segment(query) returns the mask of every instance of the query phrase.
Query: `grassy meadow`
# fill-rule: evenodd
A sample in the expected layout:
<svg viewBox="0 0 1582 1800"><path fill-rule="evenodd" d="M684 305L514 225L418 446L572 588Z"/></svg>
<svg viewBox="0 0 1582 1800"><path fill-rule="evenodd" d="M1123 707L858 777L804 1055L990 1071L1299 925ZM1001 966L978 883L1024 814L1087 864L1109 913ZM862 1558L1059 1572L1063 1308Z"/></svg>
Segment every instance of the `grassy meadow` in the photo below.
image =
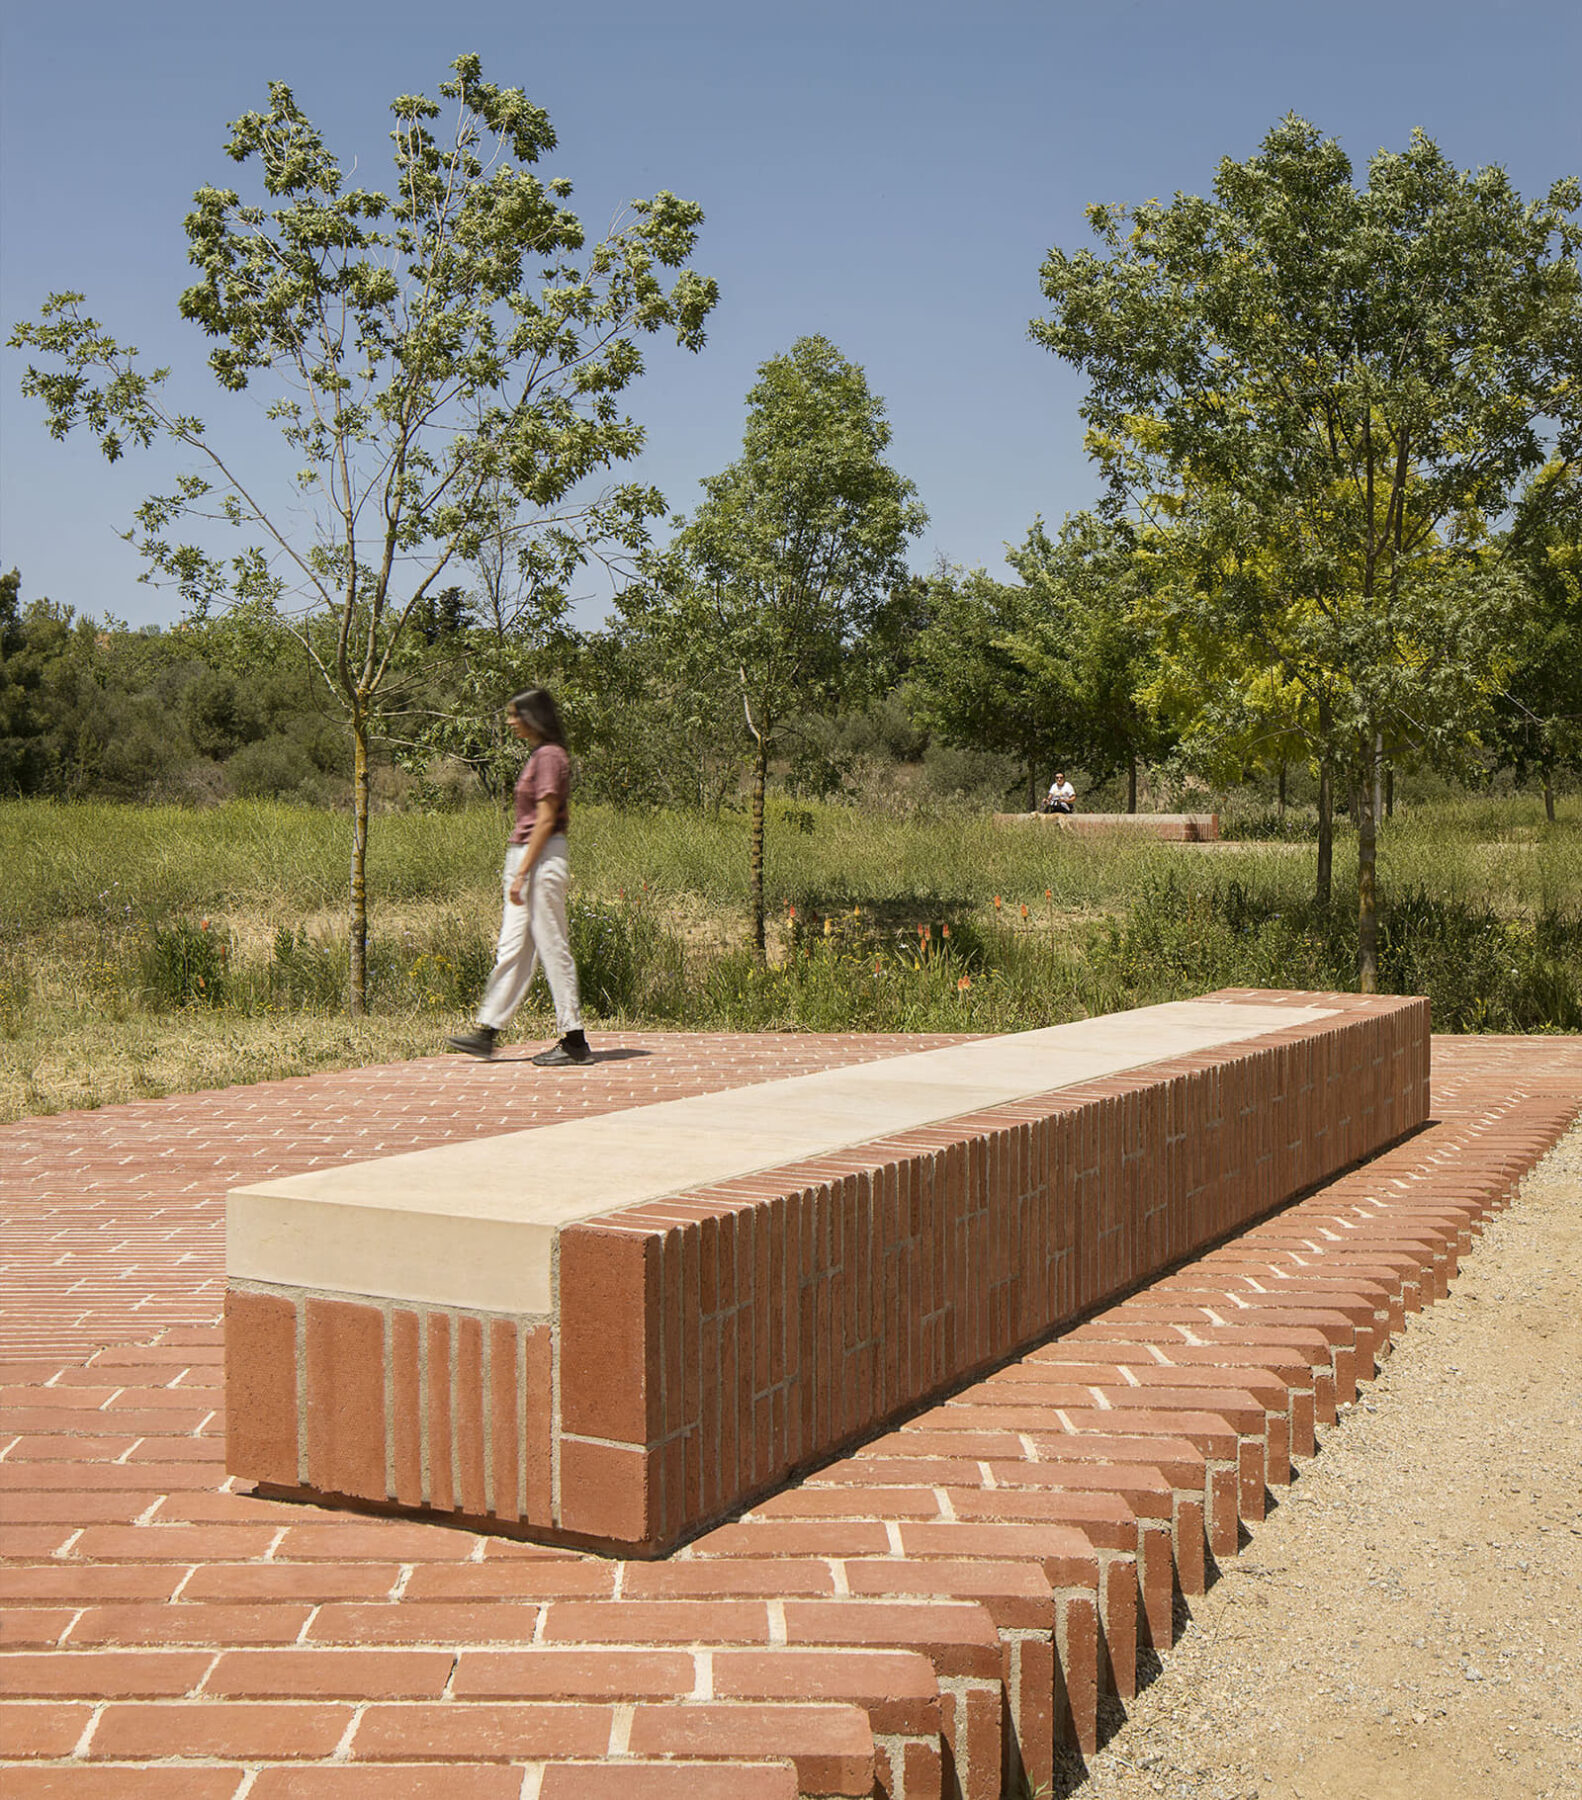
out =
<svg viewBox="0 0 1582 1800"><path fill-rule="evenodd" d="M1312 903L1314 846L1261 812L1225 817L1232 842L1211 847L1069 837L1042 828L1002 829L968 810L903 817L845 806L771 801L765 885L778 914L767 971L748 959L746 819L579 807L573 824L573 936L590 1024L750 1030L1014 1030L1239 984L1352 987L1354 841L1339 834L1332 907ZM500 904L501 817L489 808L376 816L370 837L370 1016L344 1015L348 819L334 812L256 801L202 809L12 801L0 803L0 1118L430 1053L467 1019L489 969ZM1399 809L1381 843L1383 986L1432 996L1439 1030L1582 1030L1582 799L1569 797L1551 828L1535 801L1470 797ZM512 1030L524 1039L551 1035L547 993L540 984Z"/></svg>

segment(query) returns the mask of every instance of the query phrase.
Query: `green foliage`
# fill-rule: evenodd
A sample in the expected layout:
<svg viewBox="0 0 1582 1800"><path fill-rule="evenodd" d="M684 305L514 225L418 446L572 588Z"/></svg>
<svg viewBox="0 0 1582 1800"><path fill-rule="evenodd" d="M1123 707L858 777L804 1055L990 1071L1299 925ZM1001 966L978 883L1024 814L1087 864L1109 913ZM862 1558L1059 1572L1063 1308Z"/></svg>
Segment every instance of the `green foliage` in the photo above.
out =
<svg viewBox="0 0 1582 1800"><path fill-rule="evenodd" d="M352 748L350 992L354 1012L367 998L365 859L370 808L369 739L420 696L430 660L417 649L441 616L445 577L496 548L532 589L558 592L594 546L636 551L663 497L631 483L579 505L574 489L639 454L644 433L617 400L643 370L638 338L668 329L684 348L699 349L717 290L686 265L703 214L668 191L638 202L595 243L564 203L571 183L535 173L556 140L547 115L521 92L485 81L477 56L461 56L438 89L451 114L449 130L435 129L442 103L407 94L394 100L392 190L355 186L283 82L270 84L268 108L235 121L225 151L254 177L252 194L206 184L184 224L198 280L181 295L181 310L212 342L208 368L223 391L259 391L296 471L279 493L240 478L199 419L165 399L169 370L148 371L67 292L50 295L38 320L16 326L10 342L40 355L22 378L57 438L85 428L113 463L129 445L168 441L198 464L140 507L133 537L154 577L175 583L196 618L233 604L293 632L342 715ZM199 705L190 724L212 745L241 722ZM246 537L229 557L212 548L216 520ZM476 647L489 678L499 675L486 642Z"/></svg>
<svg viewBox="0 0 1582 1800"><path fill-rule="evenodd" d="M160 1011L192 1005L223 1006L227 1002L232 945L229 934L223 926L214 927L208 917L195 922L183 917L166 926L151 926L144 940L139 959L142 986L151 1010Z"/></svg>
<svg viewBox="0 0 1582 1800"><path fill-rule="evenodd" d="M882 400L869 391L863 372L823 337L804 337L760 367L749 401L741 458L704 483L707 497L654 568L654 579L620 602L629 632L651 640L674 672L673 691L692 692L712 711L739 716L753 747L751 943L756 958L764 959L763 802L769 756L794 718L856 692L871 667L864 649L887 638L893 601L909 592L904 546L927 522L913 486L884 461L891 434Z"/></svg>

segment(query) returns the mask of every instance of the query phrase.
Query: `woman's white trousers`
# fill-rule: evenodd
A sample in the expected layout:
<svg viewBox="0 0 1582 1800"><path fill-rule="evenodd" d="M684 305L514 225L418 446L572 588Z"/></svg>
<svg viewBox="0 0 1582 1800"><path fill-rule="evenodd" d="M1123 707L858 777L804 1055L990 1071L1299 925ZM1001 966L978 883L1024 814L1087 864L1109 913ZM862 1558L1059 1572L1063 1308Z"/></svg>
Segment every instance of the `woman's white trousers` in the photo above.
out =
<svg viewBox="0 0 1582 1800"><path fill-rule="evenodd" d="M525 845L509 846L503 876L503 913L495 964L476 1016L478 1024L498 1030L505 1028L526 995L538 965L541 961L555 1007L557 1031L561 1037L582 1028L578 983L567 932L566 899L569 876L566 837L558 833L548 840L527 882L524 906L511 903L509 889L525 854Z"/></svg>

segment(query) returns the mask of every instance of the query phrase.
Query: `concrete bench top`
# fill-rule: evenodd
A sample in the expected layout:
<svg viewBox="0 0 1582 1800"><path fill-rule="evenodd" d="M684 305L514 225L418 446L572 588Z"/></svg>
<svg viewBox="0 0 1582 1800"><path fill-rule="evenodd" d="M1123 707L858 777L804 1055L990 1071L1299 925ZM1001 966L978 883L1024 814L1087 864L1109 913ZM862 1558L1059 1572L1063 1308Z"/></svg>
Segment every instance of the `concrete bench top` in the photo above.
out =
<svg viewBox="0 0 1582 1800"><path fill-rule="evenodd" d="M555 1235L562 1226L612 1210L797 1161L1177 1056L1204 1052L1333 1015L1325 1006L1194 1000L1157 1006L817 1073L293 1176L234 1190L227 1205L227 1270L230 1280L526 1315L552 1313Z"/></svg>

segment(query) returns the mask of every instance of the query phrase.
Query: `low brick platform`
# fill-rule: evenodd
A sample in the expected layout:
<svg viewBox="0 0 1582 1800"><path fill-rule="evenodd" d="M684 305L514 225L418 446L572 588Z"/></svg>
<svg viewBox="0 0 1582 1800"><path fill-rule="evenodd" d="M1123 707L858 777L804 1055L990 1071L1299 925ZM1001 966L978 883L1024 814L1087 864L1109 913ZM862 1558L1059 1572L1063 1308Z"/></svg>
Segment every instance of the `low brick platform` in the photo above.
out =
<svg viewBox="0 0 1582 1800"><path fill-rule="evenodd" d="M1218 814L1095 813L1078 811L1070 814L1031 812L993 814L994 824L1004 826L1020 825L1057 829L1081 836L1128 835L1178 842L1215 842L1220 838Z"/></svg>
<svg viewBox="0 0 1582 1800"><path fill-rule="evenodd" d="M374 1501L531 1536L653 1555L1129 1287L1405 1134L1428 1113L1427 1003L1401 998L1240 990L700 1097L238 1189L228 1204L228 1470L276 1492Z"/></svg>
<svg viewBox="0 0 1582 1800"><path fill-rule="evenodd" d="M379 1143L393 1148L621 1102L598 1083L630 1079L632 1064L606 1065L580 1090L514 1063L481 1072L487 1103L442 1061L32 1121L0 1130L0 1182L8 1223L0 1323L10 1332L0 1470L4 1501L3 1789L9 1800L61 1795L160 1800L566 1800L567 1796L787 1800L794 1794L991 1795L1049 1781L1057 1745L1093 1742L1099 1684L1129 1692L1138 1644L1168 1649L1167 1592L1197 1592L1332 1417L1408 1313L1441 1295L1479 1227L1582 1104L1582 1042L1551 1039L1436 1039L1432 1124L1394 1149L660 1562L623 1562L444 1527L258 1499L224 1474L217 1279L221 1198L228 1185ZM643 1051L653 1088L731 1076L695 1039L615 1039ZM874 1053L860 1040L796 1039L786 1046L815 1067ZM98 1350L82 1334L113 1326Z"/></svg>

